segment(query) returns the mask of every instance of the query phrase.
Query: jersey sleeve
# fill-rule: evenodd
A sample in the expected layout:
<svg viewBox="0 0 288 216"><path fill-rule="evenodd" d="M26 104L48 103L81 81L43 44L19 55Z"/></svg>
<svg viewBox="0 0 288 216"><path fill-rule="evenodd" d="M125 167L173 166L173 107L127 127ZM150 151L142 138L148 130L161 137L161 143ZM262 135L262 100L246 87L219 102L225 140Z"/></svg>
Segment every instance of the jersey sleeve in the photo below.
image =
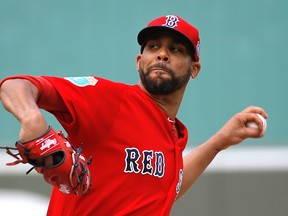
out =
<svg viewBox="0 0 288 216"><path fill-rule="evenodd" d="M126 91L129 86L124 84L114 82L94 76L80 77L70 77L66 78L49 76L39 76L19 75L6 78L0 83L0 86L6 79L26 79L33 83L37 88L39 92L37 103L38 107L47 111L54 115L59 122L67 132L69 134L73 134L72 139L75 138L80 140L71 141L75 143L82 143L84 138L86 137L90 139L92 134L95 142L102 137L105 137L113 126L114 121L117 117L121 105L121 101ZM76 136L80 133L82 137Z"/></svg>
<svg viewBox="0 0 288 216"><path fill-rule="evenodd" d="M57 112L53 111L51 112L58 120L68 133L73 134L73 138L78 139L74 141L70 140L75 143L91 143L92 139L96 143L108 136L118 115L124 95L130 86L128 85L114 82L101 78L93 76L79 77L68 77L62 78L45 76L44 78L48 80L55 88L62 99L69 113L68 119L66 113ZM76 135L81 133L81 137ZM45 99L49 101L49 98Z"/></svg>
<svg viewBox="0 0 288 216"><path fill-rule="evenodd" d="M37 104L39 108L44 109L48 111L53 111L65 113L67 110L64 103L63 103L62 99L58 93L55 88L48 80L43 77L39 76L22 75L19 75L15 76L11 76L7 77L0 82L0 87L6 80L13 79L24 79L29 81L38 88L38 95Z"/></svg>

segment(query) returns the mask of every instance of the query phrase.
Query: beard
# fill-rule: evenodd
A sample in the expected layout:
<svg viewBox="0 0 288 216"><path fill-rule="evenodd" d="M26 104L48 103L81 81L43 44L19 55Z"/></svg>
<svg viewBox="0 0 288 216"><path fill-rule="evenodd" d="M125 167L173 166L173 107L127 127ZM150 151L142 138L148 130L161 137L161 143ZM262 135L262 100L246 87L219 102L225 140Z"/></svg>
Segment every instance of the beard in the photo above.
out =
<svg viewBox="0 0 288 216"><path fill-rule="evenodd" d="M188 71L182 76L178 77L175 76L175 72L164 64L162 63L158 63L149 67L148 67L146 72L146 74L140 64L139 69L140 79L143 85L148 92L155 95L167 95L172 93L178 90L184 86L185 85L186 85L190 78L190 70L186 70ZM151 71L155 68L162 69L170 75L170 78L164 78L160 75L155 78L153 78L149 75L153 72Z"/></svg>

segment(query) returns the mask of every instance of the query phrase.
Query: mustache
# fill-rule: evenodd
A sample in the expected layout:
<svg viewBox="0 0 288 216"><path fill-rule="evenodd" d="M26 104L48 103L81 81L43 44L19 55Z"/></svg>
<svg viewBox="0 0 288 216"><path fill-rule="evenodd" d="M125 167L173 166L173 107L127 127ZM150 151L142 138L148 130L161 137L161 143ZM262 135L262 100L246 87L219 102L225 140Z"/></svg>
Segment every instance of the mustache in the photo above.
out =
<svg viewBox="0 0 288 216"><path fill-rule="evenodd" d="M149 72L150 74L151 70L157 69L161 69L167 72L172 76L174 75L174 71L168 67L165 63L157 63L153 65L151 65L151 66L147 68L147 72Z"/></svg>

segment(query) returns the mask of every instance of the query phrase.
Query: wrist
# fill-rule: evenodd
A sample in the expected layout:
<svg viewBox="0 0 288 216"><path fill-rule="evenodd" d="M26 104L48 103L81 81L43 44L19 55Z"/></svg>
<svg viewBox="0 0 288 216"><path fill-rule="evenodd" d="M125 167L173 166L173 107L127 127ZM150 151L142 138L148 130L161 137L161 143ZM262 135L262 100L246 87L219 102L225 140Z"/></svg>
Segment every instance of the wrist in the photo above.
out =
<svg viewBox="0 0 288 216"><path fill-rule="evenodd" d="M213 146L215 150L215 151L219 152L228 148L229 146L226 141L227 139L227 135L219 131L210 138L212 141Z"/></svg>
<svg viewBox="0 0 288 216"><path fill-rule="evenodd" d="M33 139L43 134L47 131L48 127L48 124L47 124L45 119L40 110L39 109L37 110L31 110L31 112L25 112L25 114L21 116L21 120L20 118L19 120L21 124L21 127L19 139L22 142L28 141Z"/></svg>

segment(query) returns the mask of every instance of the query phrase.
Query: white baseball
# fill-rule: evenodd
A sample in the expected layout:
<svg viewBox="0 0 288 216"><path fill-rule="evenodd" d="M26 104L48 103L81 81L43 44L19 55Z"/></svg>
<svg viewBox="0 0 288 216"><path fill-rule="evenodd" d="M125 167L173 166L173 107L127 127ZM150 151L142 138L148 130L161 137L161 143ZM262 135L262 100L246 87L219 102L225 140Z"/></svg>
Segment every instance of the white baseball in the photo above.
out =
<svg viewBox="0 0 288 216"><path fill-rule="evenodd" d="M266 120L262 115L258 114L257 115L262 121L263 126L263 130L264 134L267 128L267 122ZM249 122L245 125L250 128L256 128L257 130L258 126L255 122Z"/></svg>

